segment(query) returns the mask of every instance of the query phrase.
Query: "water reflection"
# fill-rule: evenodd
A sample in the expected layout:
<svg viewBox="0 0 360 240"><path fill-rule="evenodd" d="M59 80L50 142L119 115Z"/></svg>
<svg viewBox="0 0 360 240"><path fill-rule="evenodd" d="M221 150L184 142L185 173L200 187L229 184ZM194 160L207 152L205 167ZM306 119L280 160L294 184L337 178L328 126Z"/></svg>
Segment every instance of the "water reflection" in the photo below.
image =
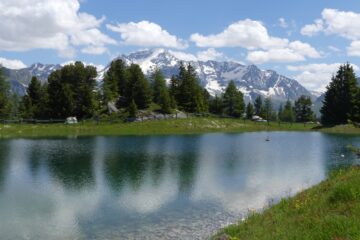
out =
<svg viewBox="0 0 360 240"><path fill-rule="evenodd" d="M140 238L157 239L185 239L204 238L223 224L236 221L248 208L261 208L272 199L278 199L321 181L332 168L341 165L347 165L358 161L346 148L347 144L357 144L360 138L351 136L328 135L317 133L270 133L270 142L264 141L267 133L248 133L246 134L215 134L196 136L187 136L95 138L33 140L0 140L0 239L136 239Z"/></svg>

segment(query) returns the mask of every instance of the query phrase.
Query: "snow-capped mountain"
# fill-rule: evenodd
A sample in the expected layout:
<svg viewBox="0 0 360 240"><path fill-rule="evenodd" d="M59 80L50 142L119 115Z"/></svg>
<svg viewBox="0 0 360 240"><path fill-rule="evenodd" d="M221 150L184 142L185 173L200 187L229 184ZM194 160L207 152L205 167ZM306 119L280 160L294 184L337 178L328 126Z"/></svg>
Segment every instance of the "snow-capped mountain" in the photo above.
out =
<svg viewBox="0 0 360 240"><path fill-rule="evenodd" d="M3 68L3 72L6 78L10 83L11 88L12 92L13 92L21 96L25 95L26 89L27 87L30 82L32 77L35 76L42 82L46 82L49 75L54 71L61 68L61 65L47 64L36 63L27 68L15 70L11 69Z"/></svg>
<svg viewBox="0 0 360 240"><path fill-rule="evenodd" d="M303 95L313 96L310 92L295 80L283 76L271 70L260 70L257 66L253 65L246 66L236 62L228 61L197 61L195 57L180 55L179 53L161 49L146 50L119 56L128 64L135 63L140 65L145 74L149 75L153 72L155 68L159 68L168 80L172 75L177 74L181 61L185 64L190 64L196 69L201 85L207 89L211 95L220 94L226 87L229 81L234 80L237 86L244 94L247 101L252 100L258 95L269 96L275 101L286 101L287 99L294 100Z"/></svg>
<svg viewBox="0 0 360 240"><path fill-rule="evenodd" d="M181 63L190 64L194 67L198 75L201 85L207 89L211 95L220 94L226 87L229 81L234 80L238 88L244 93L246 101L254 100L257 95L270 96L274 102L282 102L288 99L295 100L302 95L307 95L311 96L315 99L316 97L295 80L283 76L272 70L262 70L254 65L245 65L231 61L199 61L192 55L161 49L154 49L140 51L126 55L121 55L119 58L123 59L127 64L135 63L140 65L145 74L149 76L156 68L160 69L169 81L171 76L178 73L178 70ZM40 81L45 82L50 74L54 71L63 67L59 64L46 64L36 63L27 68L17 70L3 69L6 77L11 84L12 91L20 95L24 95L32 76L36 76ZM98 71L98 81L101 83L104 73L108 70L109 66L102 70Z"/></svg>

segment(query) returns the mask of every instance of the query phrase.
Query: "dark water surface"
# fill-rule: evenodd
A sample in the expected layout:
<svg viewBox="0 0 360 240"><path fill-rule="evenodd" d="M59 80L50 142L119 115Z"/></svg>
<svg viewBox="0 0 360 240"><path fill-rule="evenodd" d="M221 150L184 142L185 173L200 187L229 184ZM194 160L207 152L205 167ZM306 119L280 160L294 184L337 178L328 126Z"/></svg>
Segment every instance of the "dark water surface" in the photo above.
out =
<svg viewBox="0 0 360 240"><path fill-rule="evenodd" d="M60 239L205 239L220 227L239 220L251 209L259 209L284 196L291 195L324 179L331 169L341 166L357 163L356 157L346 149L346 144L360 145L360 136L329 135L320 133L259 132L238 134L213 134L189 136L104 137L69 139L28 139L0 140L0 240L15 239L47 240ZM264 141L269 134L270 142Z"/></svg>

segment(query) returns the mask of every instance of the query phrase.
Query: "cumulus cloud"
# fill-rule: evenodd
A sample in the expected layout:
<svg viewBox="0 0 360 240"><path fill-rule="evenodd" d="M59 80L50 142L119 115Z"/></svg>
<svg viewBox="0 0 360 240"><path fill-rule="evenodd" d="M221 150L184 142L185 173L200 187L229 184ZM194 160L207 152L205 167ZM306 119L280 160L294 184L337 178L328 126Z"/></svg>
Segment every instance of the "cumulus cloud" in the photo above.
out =
<svg viewBox="0 0 360 240"><path fill-rule="evenodd" d="M347 49L347 52L349 56L360 56L360 41L353 41Z"/></svg>
<svg viewBox="0 0 360 240"><path fill-rule="evenodd" d="M198 33L192 34L190 38L198 47L208 47L212 48L229 47L241 47L249 50L247 57L248 61L259 64L271 61L276 62L287 62L304 61L307 57L312 58L319 58L320 56L319 52L308 44L300 41L295 41L291 42L287 39L270 36L266 28L261 22L248 19L231 24L223 32L216 34L205 36ZM278 21L285 23L284 19Z"/></svg>
<svg viewBox="0 0 360 240"><path fill-rule="evenodd" d="M360 13L349 11L340 11L336 9L324 9L322 12L322 18L315 20L314 24L305 25L300 32L304 35L312 36L319 32L323 32L326 34L332 34L337 35L352 41L350 45L347 49L348 56L360 56L360 23Z"/></svg>
<svg viewBox="0 0 360 240"><path fill-rule="evenodd" d="M322 19L317 19L313 24L309 24L304 26L301 30L301 34L304 35L308 36L312 36L318 33L324 29L324 24Z"/></svg>
<svg viewBox="0 0 360 240"><path fill-rule="evenodd" d="M206 49L208 50L198 52L197 55L198 60L202 61L215 60L220 60L224 58L224 54L215 50L214 48L213 48Z"/></svg>
<svg viewBox="0 0 360 240"><path fill-rule="evenodd" d="M295 42L290 42L286 48L272 49L265 51L251 51L248 53L247 60L251 62L259 64L267 62L291 62L302 61L306 60L306 57L313 58L317 58L321 57L318 51L308 44L300 41L293 41Z"/></svg>
<svg viewBox="0 0 360 240"><path fill-rule="evenodd" d="M107 28L112 31L119 33L123 44L136 46L147 47L166 47L178 49L184 49L188 47L185 41L176 37L177 36L172 35L165 30L159 25L155 23L147 21L142 21L138 22L122 23L115 25L107 24Z"/></svg>
<svg viewBox="0 0 360 240"><path fill-rule="evenodd" d="M170 53L177 58L183 61L196 61L198 60L196 56L192 54L183 52L181 51L175 51L169 50Z"/></svg>
<svg viewBox="0 0 360 240"><path fill-rule="evenodd" d="M305 57L291 49L287 48L283 49L274 49L267 51L253 51L249 52L247 56L247 60L253 63L260 64L267 62L289 62L304 61Z"/></svg>
<svg viewBox="0 0 360 240"><path fill-rule="evenodd" d="M261 22L248 19L245 20L239 21L228 26L223 32L206 36L197 33L191 34L190 40L195 43L199 47L213 47L217 48L222 47L240 47L248 49L255 49L260 48L267 49L275 47L283 47L288 44L288 40L269 36L268 31Z"/></svg>
<svg viewBox="0 0 360 240"><path fill-rule="evenodd" d="M0 56L0 66L1 66L11 69L20 69L28 67L22 62L22 61L14 59L10 59L2 58Z"/></svg>
<svg viewBox="0 0 360 240"><path fill-rule="evenodd" d="M297 80L304 86L311 90L320 91L324 91L326 87L330 81L333 74L335 74L341 64L342 63L333 63L331 64L322 63L318 64L312 64L293 66L286 66L289 71L299 72L293 77ZM359 71L359 67L357 65L351 64L355 71Z"/></svg>
<svg viewBox="0 0 360 240"><path fill-rule="evenodd" d="M327 34L335 34L351 40L355 40L360 39L360 25L358 24L360 21L360 13L356 13L351 11L340 11L336 9L324 9L322 12L322 18L315 20L314 24L305 25L300 32L304 35L311 36L319 32L323 32Z"/></svg>
<svg viewBox="0 0 360 240"><path fill-rule="evenodd" d="M0 50L11 51L25 51L35 49L54 49L58 51L61 56L70 57L75 54L75 47L84 48L86 49L90 47L103 48L108 44L114 44L117 42L100 31L99 28L104 20L104 18L98 19L92 15L84 12L80 12L80 0L3 0L0 3ZM97 50L96 54L101 52Z"/></svg>

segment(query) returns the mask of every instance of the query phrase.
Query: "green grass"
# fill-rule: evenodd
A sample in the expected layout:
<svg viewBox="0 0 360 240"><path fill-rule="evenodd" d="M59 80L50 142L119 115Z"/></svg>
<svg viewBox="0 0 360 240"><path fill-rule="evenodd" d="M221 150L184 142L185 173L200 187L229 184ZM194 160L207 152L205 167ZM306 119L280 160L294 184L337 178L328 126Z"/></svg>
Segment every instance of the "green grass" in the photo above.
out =
<svg viewBox="0 0 360 240"><path fill-rule="evenodd" d="M336 125L338 126L320 128L319 131L327 133L332 133L337 134L341 133L342 134L360 134L360 128L355 126L351 124L348 124L344 125Z"/></svg>
<svg viewBox="0 0 360 240"><path fill-rule="evenodd" d="M249 121L245 121L237 119L221 118L202 118L177 119L128 123L102 123L98 124L91 122L80 123L76 125L54 124L8 124L6 125L0 124L0 138L34 137L89 136L107 136L130 135L154 135L177 134L194 134L218 132L238 132L261 131L309 131L316 125L310 124L306 125L302 124L276 123L271 123L268 127L267 123L256 123Z"/></svg>
<svg viewBox="0 0 360 240"><path fill-rule="evenodd" d="M289 123L283 123L271 122L269 126L267 123L257 123L246 120L210 117L195 117L186 119L177 119L150 121L131 123L115 122L117 123L104 122L97 124L93 122L84 122L76 125L54 124L0 124L0 138L39 137L56 137L79 136L109 136L132 135L156 135L179 134L195 134L221 132L229 132L234 133L241 132L264 131L319 131L329 133L337 133L360 134L360 129L350 125L346 125L329 128L323 128L317 129L315 124Z"/></svg>
<svg viewBox="0 0 360 240"><path fill-rule="evenodd" d="M354 167L346 170L340 170L331 174L329 178L321 183L288 199L283 199L277 204L266 210L261 213L256 213L250 214L246 220L237 224L226 227L217 234L213 239L236 239L247 240L254 239L258 240L277 239L331 240L360 239L360 167Z"/></svg>

